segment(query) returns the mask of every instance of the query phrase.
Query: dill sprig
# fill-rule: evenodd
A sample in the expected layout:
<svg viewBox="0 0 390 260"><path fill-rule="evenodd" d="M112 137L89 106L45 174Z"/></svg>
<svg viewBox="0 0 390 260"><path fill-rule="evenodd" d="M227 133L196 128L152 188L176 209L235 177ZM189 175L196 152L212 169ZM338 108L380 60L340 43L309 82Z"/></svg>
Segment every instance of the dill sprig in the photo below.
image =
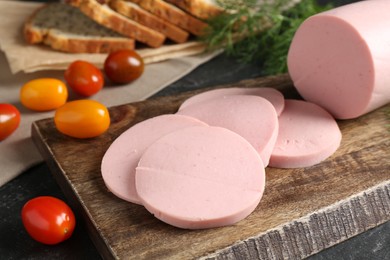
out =
<svg viewBox="0 0 390 260"><path fill-rule="evenodd" d="M217 0L220 5L226 10L226 12L209 20L209 29L203 39L206 43L209 49L224 49L227 55L234 57L241 62L248 63L255 61L261 61L264 67L265 74L277 74L287 72L287 64L286 62L288 50L295 32L303 21L314 14L327 10L334 7L330 4L323 6L318 5L315 0L302 0L297 4L291 7L291 0L282 0L264 1L260 4L255 0Z"/></svg>

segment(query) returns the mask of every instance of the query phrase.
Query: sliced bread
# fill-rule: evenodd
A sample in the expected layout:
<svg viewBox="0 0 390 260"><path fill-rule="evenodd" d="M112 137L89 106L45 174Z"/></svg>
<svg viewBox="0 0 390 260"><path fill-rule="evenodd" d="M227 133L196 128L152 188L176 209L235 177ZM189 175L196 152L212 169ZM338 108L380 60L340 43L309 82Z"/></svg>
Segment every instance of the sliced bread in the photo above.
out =
<svg viewBox="0 0 390 260"><path fill-rule="evenodd" d="M168 38L177 43L182 43L186 42L189 36L189 33L170 23L162 19L140 7L140 6L132 2L120 0L111 0L109 4L112 9L125 16L139 23L157 31L163 34Z"/></svg>
<svg viewBox="0 0 390 260"><path fill-rule="evenodd" d="M87 17L78 9L69 5L60 3L51 3L38 8L25 23L23 29L24 37L27 43L32 44L43 43L56 50L72 53L106 53L120 49L135 49L135 40L124 37L119 34L100 25Z"/></svg>
<svg viewBox="0 0 390 260"><path fill-rule="evenodd" d="M74 6L78 7L82 12L98 23L123 35L134 39L151 47L160 47L164 42L166 37L162 34L154 30L132 20L128 18L111 9L105 2L103 4L96 0L67 0L67 2Z"/></svg>
<svg viewBox="0 0 390 260"><path fill-rule="evenodd" d="M216 0L165 0L165 1L175 5L184 10L188 12L198 18L205 20L209 19L213 17L222 13L223 13L223 8L222 8L218 5Z"/></svg>
<svg viewBox="0 0 390 260"><path fill-rule="evenodd" d="M193 34L197 36L202 36L207 26L207 24L199 19L196 18L177 7L164 1L160 0L127 0L136 3L146 10L167 21Z"/></svg>

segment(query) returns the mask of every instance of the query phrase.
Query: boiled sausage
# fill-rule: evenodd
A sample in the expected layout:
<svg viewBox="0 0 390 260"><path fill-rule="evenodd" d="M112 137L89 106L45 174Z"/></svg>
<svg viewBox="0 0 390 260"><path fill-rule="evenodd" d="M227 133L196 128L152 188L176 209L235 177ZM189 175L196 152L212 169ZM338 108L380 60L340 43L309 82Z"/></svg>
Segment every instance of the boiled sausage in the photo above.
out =
<svg viewBox="0 0 390 260"><path fill-rule="evenodd" d="M167 114L155 117L141 122L133 126L120 135L111 145L106 152L102 160L101 167L101 171L103 179L107 187L113 194L122 199L138 204L140 203L135 187L135 170L141 156L146 149L154 142L163 136L167 134L182 128L200 125L205 126L206 124L194 118L180 115Z"/></svg>
<svg viewBox="0 0 390 260"><path fill-rule="evenodd" d="M288 55L288 69L295 86L302 97L308 101L318 104L327 110L335 117L339 119L346 119L355 118L371 111L390 102L390 21L389 16L390 0L372 0L363 1L344 6L312 16L302 23L295 35L291 44Z"/></svg>
<svg viewBox="0 0 390 260"><path fill-rule="evenodd" d="M136 188L143 205L157 218L173 226L189 229L196 229L217 227L234 224L249 215L257 206L262 196L264 190L265 176L264 168L261 158L252 146L243 138L237 134L224 128L216 127L195 126L182 129L166 135L149 146L142 156L136 171Z"/></svg>
<svg viewBox="0 0 390 260"><path fill-rule="evenodd" d="M226 128L237 133L249 141L258 152L263 161L264 165L268 165L269 158L277 138L278 126L278 117L275 109L270 102L263 98L257 96L243 95L231 95L203 101L183 108L176 113L194 117L212 126L217 126Z"/></svg>
<svg viewBox="0 0 390 260"><path fill-rule="evenodd" d="M220 88L222 89L217 89L204 92L193 96L184 101L181 105L179 109L180 110L184 108L193 104L207 100L224 97L230 95L250 95L259 96L264 98L268 100L274 107L279 116L283 110L284 106L284 98L283 94L279 91L275 89L271 88Z"/></svg>
<svg viewBox="0 0 390 260"><path fill-rule="evenodd" d="M340 145L342 135L336 121L327 111L315 104L299 100L287 100L285 102L285 108L279 119L279 132L275 147L272 153L269 166L281 168L288 168L309 167L321 162L331 156L337 149Z"/></svg>

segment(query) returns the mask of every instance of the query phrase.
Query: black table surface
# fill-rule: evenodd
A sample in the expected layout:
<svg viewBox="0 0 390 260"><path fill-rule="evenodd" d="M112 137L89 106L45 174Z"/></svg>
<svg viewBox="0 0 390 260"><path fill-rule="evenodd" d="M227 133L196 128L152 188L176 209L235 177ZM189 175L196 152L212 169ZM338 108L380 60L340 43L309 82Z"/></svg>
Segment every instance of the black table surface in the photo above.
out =
<svg viewBox="0 0 390 260"><path fill-rule="evenodd" d="M44 245L32 240L23 228L20 215L21 209L26 201L37 196L48 195L57 197L67 201L52 175L46 163L40 163L0 188L0 259L100 259L100 255L88 235L82 219L76 212L77 226L74 233L70 239L60 244L53 246ZM227 83L262 76L261 66L257 64L241 64L224 55L220 55L209 62L199 67L193 72L159 92L155 96L172 95L179 92ZM390 259L390 221L382 225L370 230L310 257L310 259Z"/></svg>

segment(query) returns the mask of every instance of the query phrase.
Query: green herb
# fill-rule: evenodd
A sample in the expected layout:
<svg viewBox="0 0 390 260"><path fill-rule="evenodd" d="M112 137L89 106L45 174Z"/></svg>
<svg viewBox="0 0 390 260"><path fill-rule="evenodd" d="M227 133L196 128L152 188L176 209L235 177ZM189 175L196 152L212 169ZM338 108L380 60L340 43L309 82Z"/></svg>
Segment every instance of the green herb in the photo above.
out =
<svg viewBox="0 0 390 260"><path fill-rule="evenodd" d="M286 60L289 47L295 32L303 21L310 16L329 9L333 7L332 5L321 6L317 4L315 0L304 0L290 8L284 8L293 2L290 0L283 0L265 1L266 3L258 4L256 0L217 0L220 5L226 10L226 13L213 18L209 22L209 30L203 39L206 43L209 49L223 48L228 55L236 58L240 61L246 63L257 61L262 61L264 68L266 74L277 74L287 72L287 67Z"/></svg>

